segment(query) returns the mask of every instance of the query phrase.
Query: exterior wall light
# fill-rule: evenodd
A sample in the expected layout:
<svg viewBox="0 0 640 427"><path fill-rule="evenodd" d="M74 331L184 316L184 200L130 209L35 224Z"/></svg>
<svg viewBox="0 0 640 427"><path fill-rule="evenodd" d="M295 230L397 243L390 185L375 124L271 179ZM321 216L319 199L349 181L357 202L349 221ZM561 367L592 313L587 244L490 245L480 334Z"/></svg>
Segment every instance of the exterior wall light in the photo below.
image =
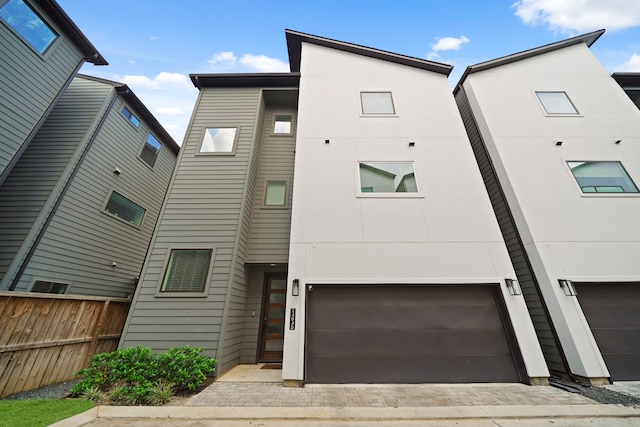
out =
<svg viewBox="0 0 640 427"><path fill-rule="evenodd" d="M522 295L522 292L518 281L514 279L505 279L505 282L510 294L511 295L515 296L516 295Z"/></svg>
<svg viewBox="0 0 640 427"><path fill-rule="evenodd" d="M292 296L299 296L299 279L294 279L292 283Z"/></svg>
<svg viewBox="0 0 640 427"><path fill-rule="evenodd" d="M566 296L577 296L577 292L573 282L570 280L563 279L559 279L558 281Z"/></svg>

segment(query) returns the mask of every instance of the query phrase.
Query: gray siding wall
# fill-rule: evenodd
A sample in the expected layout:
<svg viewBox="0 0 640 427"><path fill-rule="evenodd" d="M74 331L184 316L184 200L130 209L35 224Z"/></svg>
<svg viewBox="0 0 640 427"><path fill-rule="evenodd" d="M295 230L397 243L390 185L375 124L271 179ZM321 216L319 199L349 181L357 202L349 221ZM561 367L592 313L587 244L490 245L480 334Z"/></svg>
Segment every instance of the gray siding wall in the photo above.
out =
<svg viewBox="0 0 640 427"><path fill-rule="evenodd" d="M219 358L219 374L239 361L245 312L246 286L246 275L244 263L259 151L259 139L256 131L262 127L263 109L259 89L221 89L205 88L201 91L173 178L132 305L120 344L121 348L142 345L158 350L188 344L204 347L206 354ZM170 249L211 247L215 249L211 278L207 293L201 297L156 296ZM198 155L204 131L208 127L238 127L239 133L235 155Z"/></svg>
<svg viewBox="0 0 640 427"><path fill-rule="evenodd" d="M15 270L4 279L8 269L13 262L19 263L30 247L48 214L72 172L92 134L92 130L105 112L114 93L113 88L76 78L69 87L35 137L0 187L0 280L5 290L15 275Z"/></svg>
<svg viewBox="0 0 640 427"><path fill-rule="evenodd" d="M263 141L257 178L255 196L253 202L253 211L247 260L251 263L284 263L288 262L291 221L291 200L293 185L295 147L295 110L267 108L262 134ZM266 181L271 179L278 180L287 180L287 203L285 208L264 208L264 202ZM292 135L277 135L272 134L275 116L291 114L294 118Z"/></svg>
<svg viewBox="0 0 640 427"><path fill-rule="evenodd" d="M477 126L467 98L464 92L461 88L456 95L456 101L468 135L486 187L515 271L530 315L547 364L550 370L562 373L568 372L564 360L559 342L556 335L523 244L520 237L505 197Z"/></svg>
<svg viewBox="0 0 640 427"><path fill-rule="evenodd" d="M176 156L170 149L162 147L153 170L138 157L150 128L143 122L136 129L121 113L125 101L118 97L95 138L27 266L16 290L26 290L37 279L69 283L68 293L112 297L124 297L134 293L136 278L140 272L170 178L176 162ZM104 206L112 191L118 192L147 210L140 228L103 211ZM116 166L123 172L119 175L113 173ZM66 116L65 121L74 119ZM87 93L92 90L88 84ZM114 261L118 266L112 267Z"/></svg>
<svg viewBox="0 0 640 427"><path fill-rule="evenodd" d="M37 52L4 23L0 21L0 84L0 133L2 140L0 147L0 176L25 140L37 124L50 105L83 60L81 52L67 39L59 28L49 20L49 24L61 35L42 56ZM46 15L39 11L40 15L46 19Z"/></svg>

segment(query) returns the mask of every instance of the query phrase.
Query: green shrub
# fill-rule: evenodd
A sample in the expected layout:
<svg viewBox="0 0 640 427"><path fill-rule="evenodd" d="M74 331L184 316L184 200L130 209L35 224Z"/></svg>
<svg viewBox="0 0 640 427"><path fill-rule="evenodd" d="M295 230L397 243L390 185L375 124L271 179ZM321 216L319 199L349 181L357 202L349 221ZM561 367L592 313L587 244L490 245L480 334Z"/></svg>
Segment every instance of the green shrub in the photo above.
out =
<svg viewBox="0 0 640 427"><path fill-rule="evenodd" d="M216 360L201 354L204 348L187 346L180 348L173 348L164 353L153 353L150 348L139 347L123 349L112 352L95 355L89 367L78 371L76 375L83 376L84 380L74 386L70 393L75 396L83 395L92 400L101 401L106 395L110 402L117 404L136 405L145 403L158 404L168 403L175 391L192 391L206 380L207 376L214 373Z"/></svg>

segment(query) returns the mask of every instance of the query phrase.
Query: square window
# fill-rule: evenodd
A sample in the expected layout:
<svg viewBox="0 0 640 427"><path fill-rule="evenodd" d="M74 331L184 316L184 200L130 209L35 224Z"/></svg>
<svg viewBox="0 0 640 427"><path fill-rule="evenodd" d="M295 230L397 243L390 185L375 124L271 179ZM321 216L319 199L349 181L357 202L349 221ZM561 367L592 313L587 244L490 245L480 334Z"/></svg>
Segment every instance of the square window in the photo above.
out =
<svg viewBox="0 0 640 427"><path fill-rule="evenodd" d="M264 205L270 207L284 207L286 204L286 190L287 186L285 180L268 180L266 184Z"/></svg>
<svg viewBox="0 0 640 427"><path fill-rule="evenodd" d="M390 163L374 162L359 162L360 185L361 193L417 193L418 191L413 167L413 163L403 162Z"/></svg>
<svg viewBox="0 0 640 427"><path fill-rule="evenodd" d="M63 283L59 283L48 281L36 280L32 287L31 292L41 293L60 294L65 294L68 286L68 284Z"/></svg>
<svg viewBox="0 0 640 427"><path fill-rule="evenodd" d="M204 292L213 253L213 249L172 249L160 290L160 292Z"/></svg>
<svg viewBox="0 0 640 427"><path fill-rule="evenodd" d="M121 219L139 227L143 220L146 211L147 210L113 190L105 207L105 211Z"/></svg>
<svg viewBox="0 0 640 427"><path fill-rule="evenodd" d="M147 136L144 146L140 154L140 158L151 167L153 168L155 164L159 151L162 145L150 132Z"/></svg>
<svg viewBox="0 0 640 427"><path fill-rule="evenodd" d="M391 92L361 92L362 112L364 114L395 114L395 111Z"/></svg>
<svg viewBox="0 0 640 427"><path fill-rule="evenodd" d="M581 188L583 193L637 193L638 189L627 173L621 163L617 161L609 161L581 162L571 161L567 163L571 171Z"/></svg>
<svg viewBox="0 0 640 427"><path fill-rule="evenodd" d="M0 7L0 17L19 34L26 41L42 55L48 48L54 42L58 35L29 5L22 0L9 0Z"/></svg>
<svg viewBox="0 0 640 427"><path fill-rule="evenodd" d="M537 95L547 114L578 114L578 112L565 92L536 92Z"/></svg>
<svg viewBox="0 0 640 427"><path fill-rule="evenodd" d="M200 151L202 153L233 153L235 149L236 138L237 134L237 128L206 128Z"/></svg>
<svg viewBox="0 0 640 427"><path fill-rule="evenodd" d="M124 116L137 128L138 128L140 124L140 120L126 107L123 107L122 111L121 111Z"/></svg>
<svg viewBox="0 0 640 427"><path fill-rule="evenodd" d="M292 134L292 115L276 115L274 121L274 125L273 134Z"/></svg>

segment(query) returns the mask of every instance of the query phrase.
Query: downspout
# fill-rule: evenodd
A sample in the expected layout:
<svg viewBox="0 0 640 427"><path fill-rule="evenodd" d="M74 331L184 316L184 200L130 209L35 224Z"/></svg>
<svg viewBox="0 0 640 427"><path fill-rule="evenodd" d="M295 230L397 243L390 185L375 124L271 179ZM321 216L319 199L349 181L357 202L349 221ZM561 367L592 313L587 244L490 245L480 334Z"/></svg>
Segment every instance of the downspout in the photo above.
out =
<svg viewBox="0 0 640 427"><path fill-rule="evenodd" d="M77 174L79 169L82 164L105 122L105 121L117 99L117 94L114 92L110 102L92 135L85 147L72 172L69 176L64 187L57 198L55 203L48 214L44 223L33 242L27 254L23 260L10 285L7 291L14 291L36 250L46 231L59 207L73 180Z"/></svg>

